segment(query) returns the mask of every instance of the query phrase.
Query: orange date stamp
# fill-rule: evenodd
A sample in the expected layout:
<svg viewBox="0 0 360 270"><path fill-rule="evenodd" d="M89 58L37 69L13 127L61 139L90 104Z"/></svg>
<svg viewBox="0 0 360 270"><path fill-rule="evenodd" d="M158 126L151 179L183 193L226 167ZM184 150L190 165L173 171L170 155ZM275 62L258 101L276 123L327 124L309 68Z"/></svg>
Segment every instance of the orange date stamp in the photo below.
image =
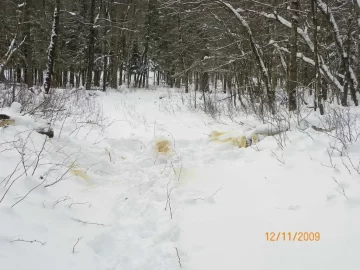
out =
<svg viewBox="0 0 360 270"><path fill-rule="evenodd" d="M265 233L266 239L266 241L273 242L285 241L294 242L317 242L321 240L320 232L267 232Z"/></svg>

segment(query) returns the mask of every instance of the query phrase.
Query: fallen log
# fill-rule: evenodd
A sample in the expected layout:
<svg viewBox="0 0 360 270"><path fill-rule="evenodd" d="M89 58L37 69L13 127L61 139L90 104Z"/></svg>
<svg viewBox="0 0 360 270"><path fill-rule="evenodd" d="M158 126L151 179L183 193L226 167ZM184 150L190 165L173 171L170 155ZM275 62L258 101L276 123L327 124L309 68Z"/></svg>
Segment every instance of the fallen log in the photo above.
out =
<svg viewBox="0 0 360 270"><path fill-rule="evenodd" d="M328 129L324 129L319 127L313 126L311 126L315 131L322 132L326 133L331 132L337 128L334 127Z"/></svg>

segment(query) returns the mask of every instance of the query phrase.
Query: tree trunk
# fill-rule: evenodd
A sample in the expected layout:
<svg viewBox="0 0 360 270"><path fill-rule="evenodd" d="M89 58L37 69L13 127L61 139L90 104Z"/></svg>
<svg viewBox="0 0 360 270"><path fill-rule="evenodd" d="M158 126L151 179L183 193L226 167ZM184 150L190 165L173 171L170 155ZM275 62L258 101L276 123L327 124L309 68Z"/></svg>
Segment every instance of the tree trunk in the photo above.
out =
<svg viewBox="0 0 360 270"><path fill-rule="evenodd" d="M117 89L118 79L117 77L118 73L118 58L117 54L118 50L118 44L115 25L117 24L117 16L116 7L112 4L114 4L114 0L111 1L112 5L108 8L108 12L110 16L110 28L111 32L110 41L110 46L109 59L110 61L109 66L109 70L110 74L109 75L110 87L113 89Z"/></svg>
<svg viewBox="0 0 360 270"><path fill-rule="evenodd" d="M189 72L187 69L185 72L184 82L185 80L185 93L189 93Z"/></svg>
<svg viewBox="0 0 360 270"><path fill-rule="evenodd" d="M104 21L104 25L102 30L99 35L101 35L103 40L102 43L102 58L103 63L102 68L103 75L102 86L102 91L105 92L108 81L109 74L108 67L108 60L110 60L110 73L111 73L111 69L112 68L114 68L116 73L116 65L112 67L113 63L112 62L113 53L112 48L111 46L115 44L110 44L110 48L108 49L107 33L109 29L109 24L107 20L109 16L109 7L107 1L101 1L101 13ZM117 83L117 79L115 74L115 82L112 83L116 86L113 88L116 88ZM110 75L110 81L112 78L112 74L111 74ZM113 19L111 16L110 21ZM109 38L113 39L113 36ZM111 84L110 87L112 87Z"/></svg>
<svg viewBox="0 0 360 270"><path fill-rule="evenodd" d="M122 64L120 61L119 68L119 85L120 87L123 83L123 71Z"/></svg>
<svg viewBox="0 0 360 270"><path fill-rule="evenodd" d="M330 6L322 0L316 0L317 5L321 12L326 16L329 23L332 28L335 44L339 54L341 61L340 68L341 66L340 72L345 73L345 80L349 80L348 82L344 81L344 92L350 87L350 93L356 93L358 85L358 82L354 71L350 63L350 57L349 52L344 46L338 24L333 13ZM351 94L352 97L355 104L358 104L358 102L355 95ZM344 99L345 95L346 97L348 96L343 92L343 99L342 103L347 104ZM349 73L349 75L346 74Z"/></svg>
<svg viewBox="0 0 360 270"><path fill-rule="evenodd" d="M46 72L44 86L45 93L48 94L51 86L51 82L53 74L57 43L58 39L59 26L60 20L59 16L60 8L60 0L56 0L54 9L53 18L52 32L51 39L48 51L48 56Z"/></svg>
<svg viewBox="0 0 360 270"><path fill-rule="evenodd" d="M351 43L351 38L352 26L351 28L352 22L352 18L349 18L348 22L348 27L347 46L347 50L345 58L344 56L346 74L345 75L344 95L343 97L342 104L343 106L347 106L347 100L348 92L349 88L350 90L351 97L356 107L357 105L358 107L358 102L356 94L356 90L354 86L354 82L351 77L350 68L350 63Z"/></svg>
<svg viewBox="0 0 360 270"><path fill-rule="evenodd" d="M101 75L101 70L97 69L94 70L94 75L93 82L95 87L100 87Z"/></svg>
<svg viewBox="0 0 360 270"><path fill-rule="evenodd" d="M17 83L21 83L21 77L22 79L21 73L22 71L20 67L19 66L16 70L16 81Z"/></svg>
<svg viewBox="0 0 360 270"><path fill-rule="evenodd" d="M317 107L319 107L320 113L322 116L324 113L324 105L323 103L324 99L322 93L322 87L321 74L319 64L318 43L318 20L317 7L315 1L316 0L311 0L313 18L314 30L314 49L315 71L315 75L316 79L315 84L315 89L314 106L314 110L317 110Z"/></svg>
<svg viewBox="0 0 360 270"><path fill-rule="evenodd" d="M226 95L227 89L227 82L226 84L227 80L227 76L225 73L223 76L223 93L225 93Z"/></svg>
<svg viewBox="0 0 360 270"><path fill-rule="evenodd" d="M296 92L298 72L297 63L297 49L298 37L297 33L299 13L300 0L291 0L291 8L293 13L292 18L292 23L291 44L290 57L289 72L288 87L289 111L295 111L297 108Z"/></svg>
<svg viewBox="0 0 360 270"><path fill-rule="evenodd" d="M95 37L95 0L91 0L90 11L90 28L89 32L88 51L88 61L86 77L85 89L90 91L91 87L92 81L92 76L94 68L94 57Z"/></svg>
<svg viewBox="0 0 360 270"><path fill-rule="evenodd" d="M66 89L68 82L68 72L67 70L63 70L62 76L63 74L62 83L63 87L65 87Z"/></svg>
<svg viewBox="0 0 360 270"><path fill-rule="evenodd" d="M200 87L200 91L204 93L207 92L209 92L209 73L207 72L203 72L202 74L201 72Z"/></svg>
<svg viewBox="0 0 360 270"><path fill-rule="evenodd" d="M75 76L74 69L71 65L70 70L70 81L69 79L70 86L72 89L75 85Z"/></svg>
<svg viewBox="0 0 360 270"><path fill-rule="evenodd" d="M30 18L31 16L31 10L32 4L31 6L32 1L31 0L27 0L25 4L24 16L25 26L25 30L24 34L26 38L25 40L24 47L24 54L26 63L24 72L25 82L29 88L33 87L33 63L32 65L33 60L32 51L33 41L31 33L31 29L32 23Z"/></svg>

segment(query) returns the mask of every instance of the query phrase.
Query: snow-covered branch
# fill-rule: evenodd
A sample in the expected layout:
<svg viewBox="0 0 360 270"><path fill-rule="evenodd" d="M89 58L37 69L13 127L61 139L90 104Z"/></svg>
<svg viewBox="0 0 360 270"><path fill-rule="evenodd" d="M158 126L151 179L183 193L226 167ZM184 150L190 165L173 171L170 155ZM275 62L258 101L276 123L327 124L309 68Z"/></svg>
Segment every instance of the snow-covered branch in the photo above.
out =
<svg viewBox="0 0 360 270"><path fill-rule="evenodd" d="M336 87L339 91L343 92L343 86L338 80L335 75L332 74L329 67L325 63L322 57L319 55L319 60L321 69L329 80L333 82ZM292 27L292 23L276 13L277 12L272 13L260 12L252 10L247 10L260 15L270 19L274 20L291 29ZM314 45L306 29L305 30L299 27L297 29L297 34L301 37L309 49L314 53ZM350 72L354 87L357 88L358 84L353 68L349 67ZM341 55L342 57L346 56L342 41L341 42L340 36L337 36L337 44L341 46L341 51L342 51ZM339 33L338 30L335 19L334 20L333 16L331 22L335 30L334 31L335 33ZM311 63L308 58L302 55L301 59L309 63ZM322 3L322 8L327 6L320 0L315 1ZM312 63L315 62L311 59Z"/></svg>
<svg viewBox="0 0 360 270"><path fill-rule="evenodd" d="M236 9L230 4L224 1L220 0L216 1L219 3L234 15L245 29L248 35L252 51L260 67L262 76L265 83L266 88L269 101L271 103L272 98L269 74L262 57L263 54L262 54L261 50L255 41L252 31L248 23L247 22L240 13L241 12L237 9Z"/></svg>
<svg viewBox="0 0 360 270"><path fill-rule="evenodd" d="M276 21L280 23L290 29L292 28L292 23L281 16L277 14L277 12L272 13L260 12L252 10L246 10L250 12L251 12ZM297 30L298 35L304 40L305 44L309 47L312 52L314 51L314 45L310 38L308 32L307 34L307 30L303 30L302 28L298 27Z"/></svg>
<svg viewBox="0 0 360 270"><path fill-rule="evenodd" d="M335 85L337 89L341 92L343 92L343 87L336 77L332 74L327 66L328 65L321 64L320 67L321 74L324 76ZM309 64L312 66L315 66L315 62L314 60L310 58L305 56L303 53L299 52L297 54L297 58L300 59ZM290 51L286 48L280 46L276 43L275 42L271 42L272 45L276 47L279 51L284 52L288 54L290 54Z"/></svg>
<svg viewBox="0 0 360 270"><path fill-rule="evenodd" d="M338 26L332 12L331 8L321 0L316 0L317 6L320 8L321 12L327 16L333 30L334 35L337 48L342 57L343 58L347 57L343 44Z"/></svg>
<svg viewBox="0 0 360 270"><path fill-rule="evenodd" d="M26 35L24 38L19 44L20 45L16 46L16 37L17 39L16 35L11 42L11 43L4 57L4 60L0 60L0 80L2 79L3 75L3 73L7 65L16 51L22 46L26 39Z"/></svg>
<svg viewBox="0 0 360 270"><path fill-rule="evenodd" d="M318 6L322 13L326 15L330 24L332 28L336 45L344 65L347 60L350 56L347 53L344 47L339 28L331 9L328 5L321 0L316 0L316 2ZM349 74L350 72L350 79L352 82L353 87L355 88L353 91L358 88L358 81L357 81L355 73L352 67L349 64L348 69ZM359 0L357 0L358 3Z"/></svg>

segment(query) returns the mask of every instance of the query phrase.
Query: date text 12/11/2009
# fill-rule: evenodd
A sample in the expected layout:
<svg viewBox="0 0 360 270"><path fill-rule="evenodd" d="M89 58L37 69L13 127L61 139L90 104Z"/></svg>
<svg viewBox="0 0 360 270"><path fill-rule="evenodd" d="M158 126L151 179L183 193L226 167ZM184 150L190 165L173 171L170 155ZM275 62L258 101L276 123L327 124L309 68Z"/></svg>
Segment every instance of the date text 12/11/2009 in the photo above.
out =
<svg viewBox="0 0 360 270"><path fill-rule="evenodd" d="M320 241L321 237L319 232L267 232L265 233L266 239L266 241L273 242L285 241L296 242L316 242Z"/></svg>

